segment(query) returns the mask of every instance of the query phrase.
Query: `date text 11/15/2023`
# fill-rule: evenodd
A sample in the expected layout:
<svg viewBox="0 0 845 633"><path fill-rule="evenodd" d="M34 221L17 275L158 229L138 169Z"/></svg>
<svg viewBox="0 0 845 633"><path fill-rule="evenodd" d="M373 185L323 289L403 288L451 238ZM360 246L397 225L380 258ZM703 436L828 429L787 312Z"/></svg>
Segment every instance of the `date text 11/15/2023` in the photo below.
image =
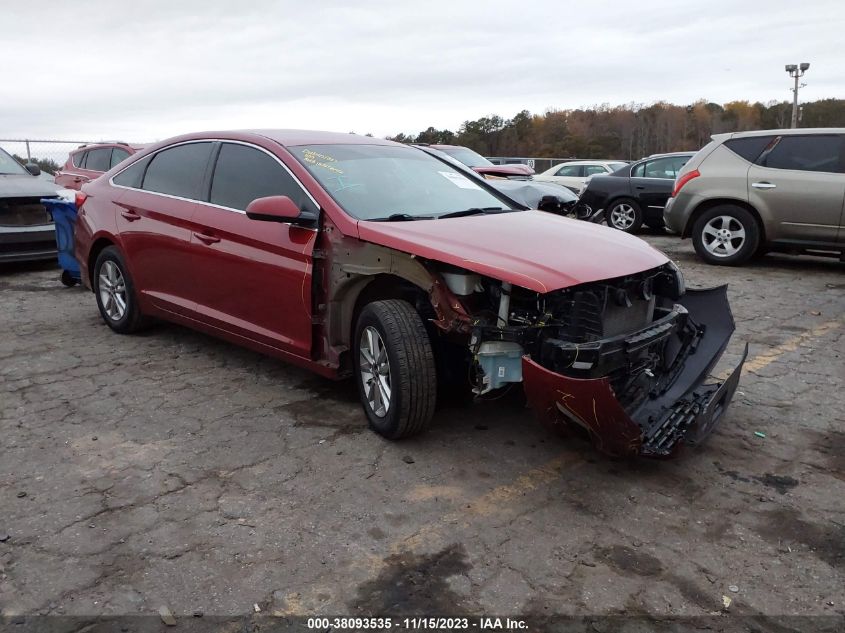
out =
<svg viewBox="0 0 845 633"><path fill-rule="evenodd" d="M403 618L387 617L317 617L307 618L307 629L320 631L331 630L366 630L383 631L395 629L400 630L418 630L435 631L458 630L524 630L528 628L526 621L520 618L500 617L453 617L416 616Z"/></svg>

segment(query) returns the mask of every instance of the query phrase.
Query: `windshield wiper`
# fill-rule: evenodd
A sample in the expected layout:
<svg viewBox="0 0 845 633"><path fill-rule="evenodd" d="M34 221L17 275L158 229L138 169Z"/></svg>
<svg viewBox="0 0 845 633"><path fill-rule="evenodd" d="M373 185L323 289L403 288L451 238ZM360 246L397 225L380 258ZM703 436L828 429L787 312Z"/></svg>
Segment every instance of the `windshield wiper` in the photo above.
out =
<svg viewBox="0 0 845 633"><path fill-rule="evenodd" d="M381 221L392 222L403 221L428 220L433 219L433 216L419 216L406 213L395 213L383 218L370 218L369 221Z"/></svg>
<svg viewBox="0 0 845 633"><path fill-rule="evenodd" d="M448 218L462 217L471 215L506 212L511 210L499 207L490 207L480 208L476 207L463 210L451 212L439 215L437 219Z"/></svg>

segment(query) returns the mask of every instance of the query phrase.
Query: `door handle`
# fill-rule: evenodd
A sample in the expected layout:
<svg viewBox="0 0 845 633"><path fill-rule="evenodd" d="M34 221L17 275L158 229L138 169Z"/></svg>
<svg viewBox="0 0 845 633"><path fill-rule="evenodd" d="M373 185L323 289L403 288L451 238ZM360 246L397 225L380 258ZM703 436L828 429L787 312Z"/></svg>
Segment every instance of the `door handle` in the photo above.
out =
<svg viewBox="0 0 845 633"><path fill-rule="evenodd" d="M639 190L642 190L646 188L643 186L636 186L635 188Z"/></svg>
<svg viewBox="0 0 845 633"><path fill-rule="evenodd" d="M201 233L194 232L193 235L199 240L204 243L208 245L220 242L220 238L215 236Z"/></svg>
<svg viewBox="0 0 845 633"><path fill-rule="evenodd" d="M752 187L758 189L772 189L776 188L776 184L771 183L767 182L756 182L751 184Z"/></svg>
<svg viewBox="0 0 845 633"><path fill-rule="evenodd" d="M120 212L122 217L126 219L131 222L138 220L140 220L142 216L136 212L128 209L125 209Z"/></svg>

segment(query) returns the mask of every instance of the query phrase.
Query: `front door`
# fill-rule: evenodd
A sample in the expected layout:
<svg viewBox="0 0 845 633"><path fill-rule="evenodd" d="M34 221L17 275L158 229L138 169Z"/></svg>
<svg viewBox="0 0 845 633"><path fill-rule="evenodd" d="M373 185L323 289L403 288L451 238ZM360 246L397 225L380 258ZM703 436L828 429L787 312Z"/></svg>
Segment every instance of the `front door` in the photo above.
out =
<svg viewBox="0 0 845 633"><path fill-rule="evenodd" d="M250 220L245 213L246 206L254 199L275 195L286 195L300 206L316 211L317 206L276 156L263 149L242 143L221 142L213 171L207 204L199 203L191 239L194 263L198 318L212 326L302 357L310 357L312 325L311 286L312 258L317 230L284 223Z"/></svg>

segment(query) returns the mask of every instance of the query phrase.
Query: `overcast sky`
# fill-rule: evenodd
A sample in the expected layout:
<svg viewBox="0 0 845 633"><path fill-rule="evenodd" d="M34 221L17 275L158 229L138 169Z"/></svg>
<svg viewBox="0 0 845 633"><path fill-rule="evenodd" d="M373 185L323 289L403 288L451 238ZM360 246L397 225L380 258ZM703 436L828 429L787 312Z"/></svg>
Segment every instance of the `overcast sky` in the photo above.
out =
<svg viewBox="0 0 845 633"><path fill-rule="evenodd" d="M221 1L210 0L58 1L4 3L0 54L3 64L0 101L0 138L115 139L150 141L189 131L260 127L310 128L384 135L418 131L430 125L456 130L463 121L491 114L508 117L525 108L534 113L599 104L709 101L792 99L784 63L811 62L801 100L845 96L844 0L703 0L695 3L676 0L504 1L427 0L410 3L399 0Z"/></svg>

